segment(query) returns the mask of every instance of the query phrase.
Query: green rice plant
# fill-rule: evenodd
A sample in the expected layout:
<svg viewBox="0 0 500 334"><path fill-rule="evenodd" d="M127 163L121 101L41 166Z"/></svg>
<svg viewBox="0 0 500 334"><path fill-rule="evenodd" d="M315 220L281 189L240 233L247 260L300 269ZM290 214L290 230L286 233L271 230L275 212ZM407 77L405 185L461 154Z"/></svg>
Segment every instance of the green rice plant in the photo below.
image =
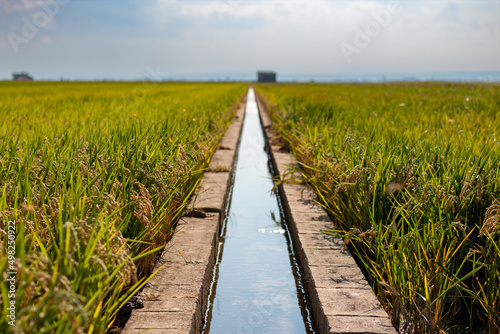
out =
<svg viewBox="0 0 500 334"><path fill-rule="evenodd" d="M225 129L232 119L246 89L245 84L131 83L0 83L0 115L5 121L0 127L0 263L4 279L0 283L2 317L0 321L0 331L7 333L104 333L111 329L118 311L152 276L156 258L171 236L178 218L199 181ZM9 259L10 252L9 221L15 221L16 231L14 260ZM16 327L8 324L9 305L13 299L16 307ZM7 280L8 272L15 272L15 297L9 297L10 285Z"/></svg>
<svg viewBox="0 0 500 334"><path fill-rule="evenodd" d="M392 84L282 85L257 85L256 91L270 112L275 127L291 146L292 151L302 166L302 173L316 191L320 203L326 208L335 224L331 232L341 235L364 265L379 299L389 313L396 328L405 333L435 333L467 327L471 329L482 327L493 333L498 333L498 304L499 300L498 267L499 263L498 204L500 197L500 116L500 86L495 84L396 83Z"/></svg>
<svg viewBox="0 0 500 334"><path fill-rule="evenodd" d="M500 289L497 288L500 286L500 248L499 244L500 224L500 206L498 201L487 209L486 216L480 231L480 237L484 238L484 242L476 248L474 256L478 254L480 261L477 265L485 269L484 274L484 280L476 279L475 286L475 296L482 307L486 312L486 317L490 319L488 333L500 333Z"/></svg>

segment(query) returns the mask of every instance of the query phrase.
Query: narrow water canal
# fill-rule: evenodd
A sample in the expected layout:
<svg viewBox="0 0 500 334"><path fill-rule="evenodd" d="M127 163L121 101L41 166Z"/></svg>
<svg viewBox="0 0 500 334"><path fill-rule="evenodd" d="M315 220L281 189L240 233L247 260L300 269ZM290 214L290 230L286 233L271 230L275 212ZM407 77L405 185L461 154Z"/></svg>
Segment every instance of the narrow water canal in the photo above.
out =
<svg viewBox="0 0 500 334"><path fill-rule="evenodd" d="M232 333L312 333L308 312L305 305L303 292L286 225L283 220L277 195L272 191L273 183L261 125L254 93L251 87L247 97L247 103L232 192L228 203L227 216L220 241L218 258L211 287L203 334Z"/></svg>

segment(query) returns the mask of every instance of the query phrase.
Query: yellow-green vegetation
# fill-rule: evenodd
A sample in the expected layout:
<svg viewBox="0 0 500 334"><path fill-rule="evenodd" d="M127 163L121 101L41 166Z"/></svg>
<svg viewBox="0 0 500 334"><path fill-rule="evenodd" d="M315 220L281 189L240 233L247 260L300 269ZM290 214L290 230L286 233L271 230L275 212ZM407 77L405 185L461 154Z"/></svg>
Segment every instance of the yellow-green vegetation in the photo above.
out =
<svg viewBox="0 0 500 334"><path fill-rule="evenodd" d="M145 83L0 83L0 234L1 308L0 333L105 333L111 326L118 310L151 277L156 256L171 235L173 228L226 128L232 119L246 89L245 84ZM16 316L15 327L7 324L11 300L15 300ZM8 272L15 272L15 298L11 299L9 292L11 288ZM15 237L9 235L9 221L15 221Z"/></svg>
<svg viewBox="0 0 500 334"><path fill-rule="evenodd" d="M500 326L500 84L397 83L393 84L325 85L259 85L256 90L270 111L275 126L291 146L293 153L302 165L303 174L313 187L335 223L332 232L343 236L363 264L380 301L390 314L395 327L404 333L442 333L458 327L485 330L489 333L499 333Z"/></svg>

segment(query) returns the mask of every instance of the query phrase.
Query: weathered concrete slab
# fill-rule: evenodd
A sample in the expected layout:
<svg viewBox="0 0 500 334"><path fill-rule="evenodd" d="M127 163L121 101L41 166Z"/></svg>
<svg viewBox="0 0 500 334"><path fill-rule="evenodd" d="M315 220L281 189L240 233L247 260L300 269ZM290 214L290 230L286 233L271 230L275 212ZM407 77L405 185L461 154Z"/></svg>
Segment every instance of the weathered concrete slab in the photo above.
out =
<svg viewBox="0 0 500 334"><path fill-rule="evenodd" d="M181 312L187 314L196 312L196 305L192 301L191 297L179 297L175 298L171 298L157 302L144 302L144 309L137 310L138 315L141 315L141 313L156 312Z"/></svg>
<svg viewBox="0 0 500 334"><path fill-rule="evenodd" d="M371 289L365 278L360 271L358 265L310 265L311 273L315 280L316 288L329 288L332 284L335 284L336 288L367 288Z"/></svg>
<svg viewBox="0 0 500 334"><path fill-rule="evenodd" d="M334 264L343 266L348 265L356 265L355 261L347 249L345 250L338 249L333 249L326 247L323 249L317 248L303 247L303 248L306 253L310 265L315 264L320 264L322 263L326 265L334 263Z"/></svg>
<svg viewBox="0 0 500 334"><path fill-rule="evenodd" d="M211 269L214 261L219 229L219 213L209 213L206 218L183 217L178 225L179 232L175 234L158 261L157 267L163 266L155 277L149 281L142 293L144 300L144 308L134 310L123 332L127 334L137 333L141 330L150 329L156 330L160 333L180 332L185 333L195 333L201 324L202 309L211 276Z"/></svg>
<svg viewBox="0 0 500 334"><path fill-rule="evenodd" d="M302 247L306 248L329 249L342 252L344 247L344 242L342 238L333 236L318 232L314 233L301 233L299 236L301 240ZM323 263L321 265L327 265L329 264ZM347 248L345 251L348 252Z"/></svg>
<svg viewBox="0 0 500 334"><path fill-rule="evenodd" d="M395 333L394 327L383 318L379 317L346 316L331 315L333 316L327 316L329 327L328 331L332 334L378 334Z"/></svg>
<svg viewBox="0 0 500 334"><path fill-rule="evenodd" d="M192 217L182 217L178 223L176 229L176 244L188 244L194 242L197 244L208 243L208 239L214 234L215 222L209 217L213 217L213 214L207 212L207 217L208 219ZM195 240L201 236L205 236L203 240Z"/></svg>
<svg viewBox="0 0 500 334"><path fill-rule="evenodd" d="M182 216L176 227L176 231L172 239L166 247L156 265L160 269L156 276L151 279L143 290L144 308L134 310L122 333L126 334L147 333L152 334L179 333L197 333L201 327L202 318L205 300L210 283L217 248L221 222L225 211L225 205L230 185L232 181L230 176L233 170L244 113L244 103L242 103L236 114L235 119L229 127L212 158L207 170L201 181L197 192L188 206L188 210L197 209L203 209L207 212L206 217L199 218Z"/></svg>
<svg viewBox="0 0 500 334"><path fill-rule="evenodd" d="M332 227L331 221L329 217L323 209L318 208L314 207L313 210L300 210L300 208L294 207L292 212L294 216L295 220L298 220L306 222L310 224L316 223L319 226L325 226L325 229L332 230L333 226ZM295 206L299 206L297 202ZM287 203L291 203L288 200Z"/></svg>
<svg viewBox="0 0 500 334"><path fill-rule="evenodd" d="M327 287L317 287L318 294L322 300L323 307L327 316L335 315L342 316L360 316L379 317L387 319L387 314L380 304L377 299L371 298L373 293L371 289L363 288L354 288L348 287L331 289Z"/></svg>
<svg viewBox="0 0 500 334"><path fill-rule="evenodd" d="M199 186L190 203L187 207L190 209L194 208L197 209L202 209L209 212L215 212L222 213L224 210L228 187L231 180L229 172L212 173L214 172L206 172L203 177Z"/></svg>
<svg viewBox="0 0 500 334"><path fill-rule="evenodd" d="M185 334L185 332L182 328L178 327L172 327L174 326L160 329L135 329L129 333L138 334Z"/></svg>
<svg viewBox="0 0 500 334"><path fill-rule="evenodd" d="M133 334L140 333L160 333L164 334L169 333L188 333L185 324L190 322L192 315L187 312L175 311L177 312L169 312L162 311L158 312L133 312L131 317L127 323L133 323L135 327L128 329L121 333L129 333Z"/></svg>
<svg viewBox="0 0 500 334"><path fill-rule="evenodd" d="M223 137L215 153L211 158L208 168L208 172L219 172L223 171L228 172L232 172L236 156L244 115L244 105L241 105L236 114L234 121L230 124Z"/></svg>
<svg viewBox="0 0 500 334"><path fill-rule="evenodd" d="M234 159L234 151L229 149L218 149L213 155L209 164L208 172L230 172L233 165Z"/></svg>
<svg viewBox="0 0 500 334"><path fill-rule="evenodd" d="M224 148L229 149L233 151L236 151L238 147L240 135L244 117L245 107L245 103L242 103L236 113L234 121L230 124L219 144L219 148Z"/></svg>
<svg viewBox="0 0 500 334"><path fill-rule="evenodd" d="M321 233L321 231L333 230L334 226L324 209L315 201L316 197L310 187L306 186L299 167L293 156L282 151L279 146L272 146L267 148L270 153L274 170L279 178L287 182L279 186L280 195L291 234L296 257L301 271L307 298L311 308L314 325L318 333L396 333L385 310L383 309L354 259L344 245L342 238L332 235ZM259 110L267 141L269 146L270 139L276 136L271 126L271 121L260 100L258 99Z"/></svg>

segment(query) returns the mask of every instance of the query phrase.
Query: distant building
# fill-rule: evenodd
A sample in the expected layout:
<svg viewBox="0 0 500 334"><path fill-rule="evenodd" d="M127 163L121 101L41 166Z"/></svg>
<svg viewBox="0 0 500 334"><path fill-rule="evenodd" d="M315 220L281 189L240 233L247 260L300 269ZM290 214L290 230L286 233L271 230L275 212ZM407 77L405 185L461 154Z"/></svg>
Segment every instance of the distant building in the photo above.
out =
<svg viewBox="0 0 500 334"><path fill-rule="evenodd" d="M20 72L18 73L13 73L13 80L16 81L33 81L34 79L26 72Z"/></svg>
<svg viewBox="0 0 500 334"><path fill-rule="evenodd" d="M258 82L276 82L276 72L270 71L259 71L258 73L257 71L258 78Z"/></svg>

